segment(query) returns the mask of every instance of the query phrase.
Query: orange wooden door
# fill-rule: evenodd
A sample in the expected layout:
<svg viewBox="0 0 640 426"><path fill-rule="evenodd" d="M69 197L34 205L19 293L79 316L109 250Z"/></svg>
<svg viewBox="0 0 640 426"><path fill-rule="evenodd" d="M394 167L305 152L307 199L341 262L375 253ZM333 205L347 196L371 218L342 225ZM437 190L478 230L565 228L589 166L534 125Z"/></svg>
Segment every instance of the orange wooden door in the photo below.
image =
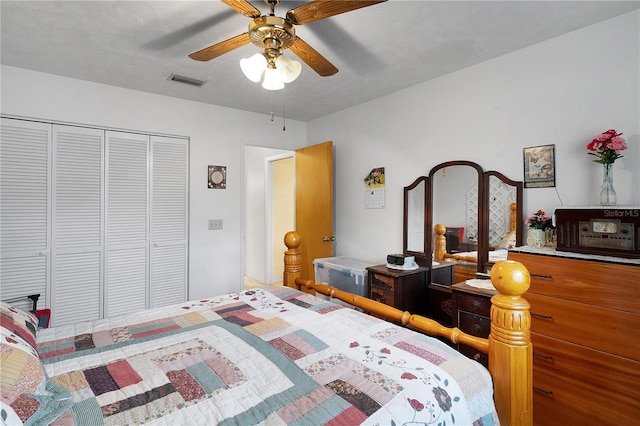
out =
<svg viewBox="0 0 640 426"><path fill-rule="evenodd" d="M295 160L296 178L296 229L300 234L302 238L300 247L303 259L302 278L307 279L314 279L313 260L318 258L333 257L333 148L332 141L322 143L296 150Z"/></svg>

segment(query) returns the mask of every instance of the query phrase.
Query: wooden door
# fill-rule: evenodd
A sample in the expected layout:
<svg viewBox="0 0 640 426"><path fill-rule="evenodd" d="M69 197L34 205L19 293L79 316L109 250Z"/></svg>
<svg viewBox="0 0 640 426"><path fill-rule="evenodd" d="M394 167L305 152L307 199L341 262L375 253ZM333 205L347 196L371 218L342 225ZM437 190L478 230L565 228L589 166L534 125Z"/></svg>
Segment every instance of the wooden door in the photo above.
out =
<svg viewBox="0 0 640 426"><path fill-rule="evenodd" d="M295 162L296 174L296 229L302 237L301 247L303 261L302 278L307 279L314 279L313 260L318 258L333 257L333 148L332 141L322 143L296 150Z"/></svg>

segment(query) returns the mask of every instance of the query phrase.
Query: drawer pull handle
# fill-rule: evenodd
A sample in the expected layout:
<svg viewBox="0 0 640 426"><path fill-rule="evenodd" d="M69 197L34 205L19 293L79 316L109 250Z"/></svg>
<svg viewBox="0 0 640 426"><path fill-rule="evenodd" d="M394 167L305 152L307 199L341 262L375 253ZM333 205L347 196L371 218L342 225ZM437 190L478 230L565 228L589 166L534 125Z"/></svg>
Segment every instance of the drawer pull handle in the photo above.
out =
<svg viewBox="0 0 640 426"><path fill-rule="evenodd" d="M534 352L533 355L535 357L542 359L546 361L553 361L553 357L551 356L538 353Z"/></svg>
<svg viewBox="0 0 640 426"><path fill-rule="evenodd" d="M479 310L481 306L481 305L480 301L476 300L473 300L472 305L475 310Z"/></svg>
<svg viewBox="0 0 640 426"><path fill-rule="evenodd" d="M532 312L530 312L530 315L537 318L550 321L553 320L553 317L549 315L545 315L539 314Z"/></svg>
<svg viewBox="0 0 640 426"><path fill-rule="evenodd" d="M551 391L545 390L541 388L534 386L533 389L534 391L549 397L553 396L553 392Z"/></svg>
<svg viewBox="0 0 640 426"><path fill-rule="evenodd" d="M549 275L548 275L530 274L531 277L539 278L542 279L551 280L553 277Z"/></svg>
<svg viewBox="0 0 640 426"><path fill-rule="evenodd" d="M473 327L472 327L475 332L479 332L481 329L481 325L479 324L474 324Z"/></svg>

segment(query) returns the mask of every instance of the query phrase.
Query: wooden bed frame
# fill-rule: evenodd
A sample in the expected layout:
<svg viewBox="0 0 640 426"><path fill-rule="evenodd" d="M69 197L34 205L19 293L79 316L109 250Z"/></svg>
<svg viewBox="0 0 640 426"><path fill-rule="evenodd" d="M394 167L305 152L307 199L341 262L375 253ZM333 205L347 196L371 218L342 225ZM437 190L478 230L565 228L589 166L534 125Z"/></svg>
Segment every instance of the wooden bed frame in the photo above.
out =
<svg viewBox="0 0 640 426"><path fill-rule="evenodd" d="M293 230L285 235L284 240L287 249L284 255L284 285L313 294L317 293L336 298L376 315L404 325L424 333L448 338L451 342L468 345L489 355L489 371L493 379L494 387L494 399L499 419L502 425L532 425L533 382L532 375L532 346L530 336L531 317L529 311L530 304L521 297L529 288L530 276L525 267L518 262L506 260L497 262L491 270L491 280L499 293L492 298L491 317L491 331L488 339L468 335L457 328L444 327L435 321L419 315L412 315L371 299L346 292L324 284L302 279L302 255L300 250L301 236Z"/></svg>

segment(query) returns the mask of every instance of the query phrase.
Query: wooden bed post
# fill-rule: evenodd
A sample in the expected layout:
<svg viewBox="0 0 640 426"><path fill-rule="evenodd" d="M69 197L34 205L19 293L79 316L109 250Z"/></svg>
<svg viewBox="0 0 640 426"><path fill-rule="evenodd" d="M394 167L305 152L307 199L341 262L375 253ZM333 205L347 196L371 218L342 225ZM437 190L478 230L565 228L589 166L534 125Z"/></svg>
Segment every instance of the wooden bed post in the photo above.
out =
<svg viewBox="0 0 640 426"><path fill-rule="evenodd" d="M446 242L446 238L444 235L446 232L446 226L442 224L436 224L434 227L434 231L435 235L434 240L434 260L439 261L443 261L447 252Z"/></svg>
<svg viewBox="0 0 640 426"><path fill-rule="evenodd" d="M533 402L532 375L532 348L530 332L531 320L528 302L520 296L528 290L530 283L530 274L521 263L508 260L496 262L491 271L491 281L500 293L492 297L491 318L491 330L489 338L489 370L494 380L494 397L497 411L502 424L513 426L517 425L532 426L532 406Z"/></svg>
<svg viewBox="0 0 640 426"><path fill-rule="evenodd" d="M294 281L301 276L302 266L302 256L299 247L301 243L301 237L299 233L295 231L290 231L284 235L284 242L287 248L284 254L284 265L283 284L286 286L298 289L298 285Z"/></svg>

